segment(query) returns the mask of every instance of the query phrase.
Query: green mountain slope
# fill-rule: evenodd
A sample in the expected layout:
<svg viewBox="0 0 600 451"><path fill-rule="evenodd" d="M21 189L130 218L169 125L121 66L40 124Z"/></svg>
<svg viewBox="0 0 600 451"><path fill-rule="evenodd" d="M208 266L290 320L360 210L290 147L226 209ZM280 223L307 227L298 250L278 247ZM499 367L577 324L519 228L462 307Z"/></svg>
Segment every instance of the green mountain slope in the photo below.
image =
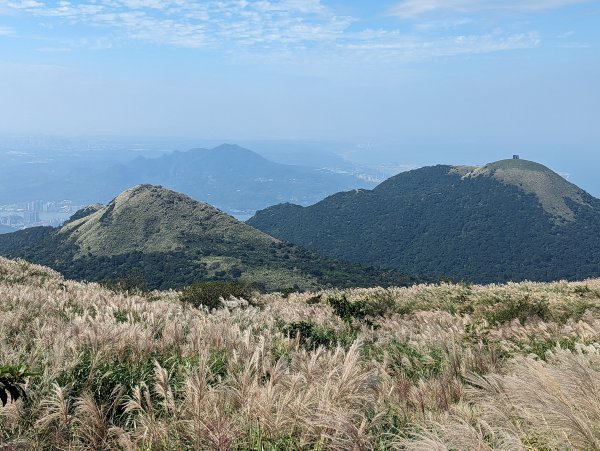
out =
<svg viewBox="0 0 600 451"><path fill-rule="evenodd" d="M505 160L479 168L442 166L428 167L400 174L384 182L373 190L358 190L336 194L312 206L278 205L257 213L248 223L270 234L336 258L413 272L428 277L447 277L477 282L497 282L528 279L533 280L578 279L600 275L600 202L544 166L524 160Z"/></svg>
<svg viewBox="0 0 600 451"><path fill-rule="evenodd" d="M404 284L411 281L395 272L371 269L337 262L276 239L245 224L207 204L196 201L182 194L152 185L139 185L122 193L105 206L91 206L79 212L60 229L44 227L33 228L0 236L0 256L19 257L52 267L68 277L96 281L115 279L132 274L144 278L149 288L172 288L195 282L210 280L241 279L263 285L268 289L288 288L296 285L302 288L315 288L323 286L377 285Z"/></svg>

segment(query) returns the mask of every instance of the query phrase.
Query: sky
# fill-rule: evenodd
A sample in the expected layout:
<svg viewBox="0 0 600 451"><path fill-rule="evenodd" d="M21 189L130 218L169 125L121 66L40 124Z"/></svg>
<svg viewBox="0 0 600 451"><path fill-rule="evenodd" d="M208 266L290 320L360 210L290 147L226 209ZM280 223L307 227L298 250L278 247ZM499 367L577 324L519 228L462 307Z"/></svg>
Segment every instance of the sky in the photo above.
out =
<svg viewBox="0 0 600 451"><path fill-rule="evenodd" d="M560 166L558 170L586 172L592 178L590 162L600 163L600 1L574 0L217 0L104 0L74 1L0 0L0 134L105 135L211 139L232 142L254 140L304 140L353 143L356 159L387 159L413 165L437 162L478 163L517 153ZM574 170L574 157L582 163Z"/></svg>

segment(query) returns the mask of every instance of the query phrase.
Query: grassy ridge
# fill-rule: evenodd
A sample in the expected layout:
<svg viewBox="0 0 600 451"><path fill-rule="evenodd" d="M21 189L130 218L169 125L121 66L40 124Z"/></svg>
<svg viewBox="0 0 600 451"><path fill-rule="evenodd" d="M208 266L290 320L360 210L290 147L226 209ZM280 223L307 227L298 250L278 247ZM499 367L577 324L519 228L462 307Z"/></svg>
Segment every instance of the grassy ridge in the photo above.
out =
<svg viewBox="0 0 600 451"><path fill-rule="evenodd" d="M569 205L585 205L589 195L579 188L545 166L532 161L511 159L492 163L472 171L465 177L475 177L483 175L490 176L508 185L516 186L526 193L535 195L545 211L552 217L553 221L559 225L576 220L576 211Z"/></svg>
<svg viewBox="0 0 600 451"><path fill-rule="evenodd" d="M0 443L23 444L35 449L451 449L598 449L600 445L600 400L596 394L600 381L600 280L591 280L583 283L519 284L480 286L446 284L306 293L254 295L251 304L230 298L223 309L209 312L180 301L178 292L154 292L144 296L117 293L96 285L68 281L45 267L0 259L0 363L23 364L40 375L28 379L27 398L0 409Z"/></svg>

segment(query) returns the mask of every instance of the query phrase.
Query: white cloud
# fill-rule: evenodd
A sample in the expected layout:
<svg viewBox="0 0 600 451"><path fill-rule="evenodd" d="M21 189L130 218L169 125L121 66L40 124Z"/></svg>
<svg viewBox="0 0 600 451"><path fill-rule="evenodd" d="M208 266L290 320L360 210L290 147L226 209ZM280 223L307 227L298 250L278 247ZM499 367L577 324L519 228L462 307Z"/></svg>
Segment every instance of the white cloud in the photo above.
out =
<svg viewBox="0 0 600 451"><path fill-rule="evenodd" d="M46 6L43 2L39 2L34 0L22 0L20 1L6 1L0 2L0 5L6 6L10 8L24 9L29 8L38 8Z"/></svg>
<svg viewBox="0 0 600 451"><path fill-rule="evenodd" d="M587 49L592 47L592 44L587 43L573 42L566 42L568 43L563 43L557 46L560 48L567 49Z"/></svg>
<svg viewBox="0 0 600 451"><path fill-rule="evenodd" d="M0 0L0 6L42 17L52 17L72 23L83 23L98 27L119 29L128 38L148 42L192 48L214 45L223 40L243 45L258 45L268 43L277 43L287 45L302 44L327 40L343 31L351 22L350 18L334 16L319 0L211 0L204 2L185 0L166 1L162 0L102 0L72 3L64 1L43 3L31 0L7 2Z"/></svg>
<svg viewBox="0 0 600 451"><path fill-rule="evenodd" d="M253 64L264 65L298 73L320 76L324 74L358 70L376 77L378 73L386 73L387 68L395 71L401 64L405 68L411 63L511 51L534 49L541 45L541 38L537 32L509 33L498 31L491 33L433 37L405 34L398 31L374 30L366 30L355 33L347 33L332 46L309 49L302 52L284 51L273 54L250 50L240 58Z"/></svg>
<svg viewBox="0 0 600 451"><path fill-rule="evenodd" d="M447 36L425 37L420 34L429 27L440 28L440 22L421 23L422 27L415 27L414 35L406 35L397 30L355 30L351 27L358 19L339 15L320 0L208 0L203 2L188 0L90 0L86 2L55 1L42 3L32 0L16 1L0 1L0 8L10 8L13 12L36 16L49 21L93 27L95 38L76 36L39 47L46 51L68 47L75 48L106 49L130 40L187 48L207 48L226 49L228 54L236 58L279 59L283 61L294 59L304 61L318 59L344 62L345 57L359 60L400 61L538 47L541 38L536 33L528 32L509 34L497 33L456 35L456 29L470 22L466 19L444 23ZM411 17L439 10L474 10L482 5L500 5L500 0L481 1L475 0L405 0L394 8L396 14ZM524 7L532 8L542 3L558 5L578 0L523 0ZM507 0L503 4L516 4L516 0Z"/></svg>
<svg viewBox="0 0 600 451"><path fill-rule="evenodd" d="M36 75L47 73L59 73L68 72L67 68L59 65L43 64L33 64L19 63L8 61L4 61L0 60L0 75L4 76L5 74L13 73L18 75L27 73L38 74Z"/></svg>
<svg viewBox="0 0 600 451"><path fill-rule="evenodd" d="M557 36L558 39L564 39L569 38L575 35L576 34L575 31L571 30L569 31L567 31L558 35Z"/></svg>
<svg viewBox="0 0 600 451"><path fill-rule="evenodd" d="M13 30L11 28L4 26L0 26L0 37L3 36L8 36L12 34L13 34Z"/></svg>
<svg viewBox="0 0 600 451"><path fill-rule="evenodd" d="M591 0L405 0L391 7L390 14L405 19L413 19L428 14L441 12L468 14L473 13L490 11L509 12L532 12L553 9L589 2Z"/></svg>
<svg viewBox="0 0 600 451"><path fill-rule="evenodd" d="M404 61L411 61L472 54L479 54L503 51L535 48L539 46L541 42L539 35L535 32L512 34L505 34L497 32L479 35L462 35L432 39L424 39L416 37L407 37L397 33L391 35L381 34L359 43L347 43L346 48L355 52L377 55L377 58L389 61L399 60Z"/></svg>

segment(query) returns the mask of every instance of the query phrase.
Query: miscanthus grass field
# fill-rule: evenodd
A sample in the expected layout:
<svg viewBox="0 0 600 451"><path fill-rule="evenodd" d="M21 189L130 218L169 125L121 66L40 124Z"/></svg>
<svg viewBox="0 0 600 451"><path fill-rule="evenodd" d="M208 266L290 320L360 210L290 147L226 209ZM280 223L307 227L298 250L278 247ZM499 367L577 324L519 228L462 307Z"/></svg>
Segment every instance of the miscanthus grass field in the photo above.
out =
<svg viewBox="0 0 600 451"><path fill-rule="evenodd" d="M527 283L499 286L441 285L247 296L246 300L229 298L212 312L177 292L130 293L66 280L49 269L23 262L0 259L0 365L24 365L36 375L26 378L25 397L0 408L0 450L48 450L111 449L134 450L314 450L600 450L600 282L536 284Z"/></svg>

